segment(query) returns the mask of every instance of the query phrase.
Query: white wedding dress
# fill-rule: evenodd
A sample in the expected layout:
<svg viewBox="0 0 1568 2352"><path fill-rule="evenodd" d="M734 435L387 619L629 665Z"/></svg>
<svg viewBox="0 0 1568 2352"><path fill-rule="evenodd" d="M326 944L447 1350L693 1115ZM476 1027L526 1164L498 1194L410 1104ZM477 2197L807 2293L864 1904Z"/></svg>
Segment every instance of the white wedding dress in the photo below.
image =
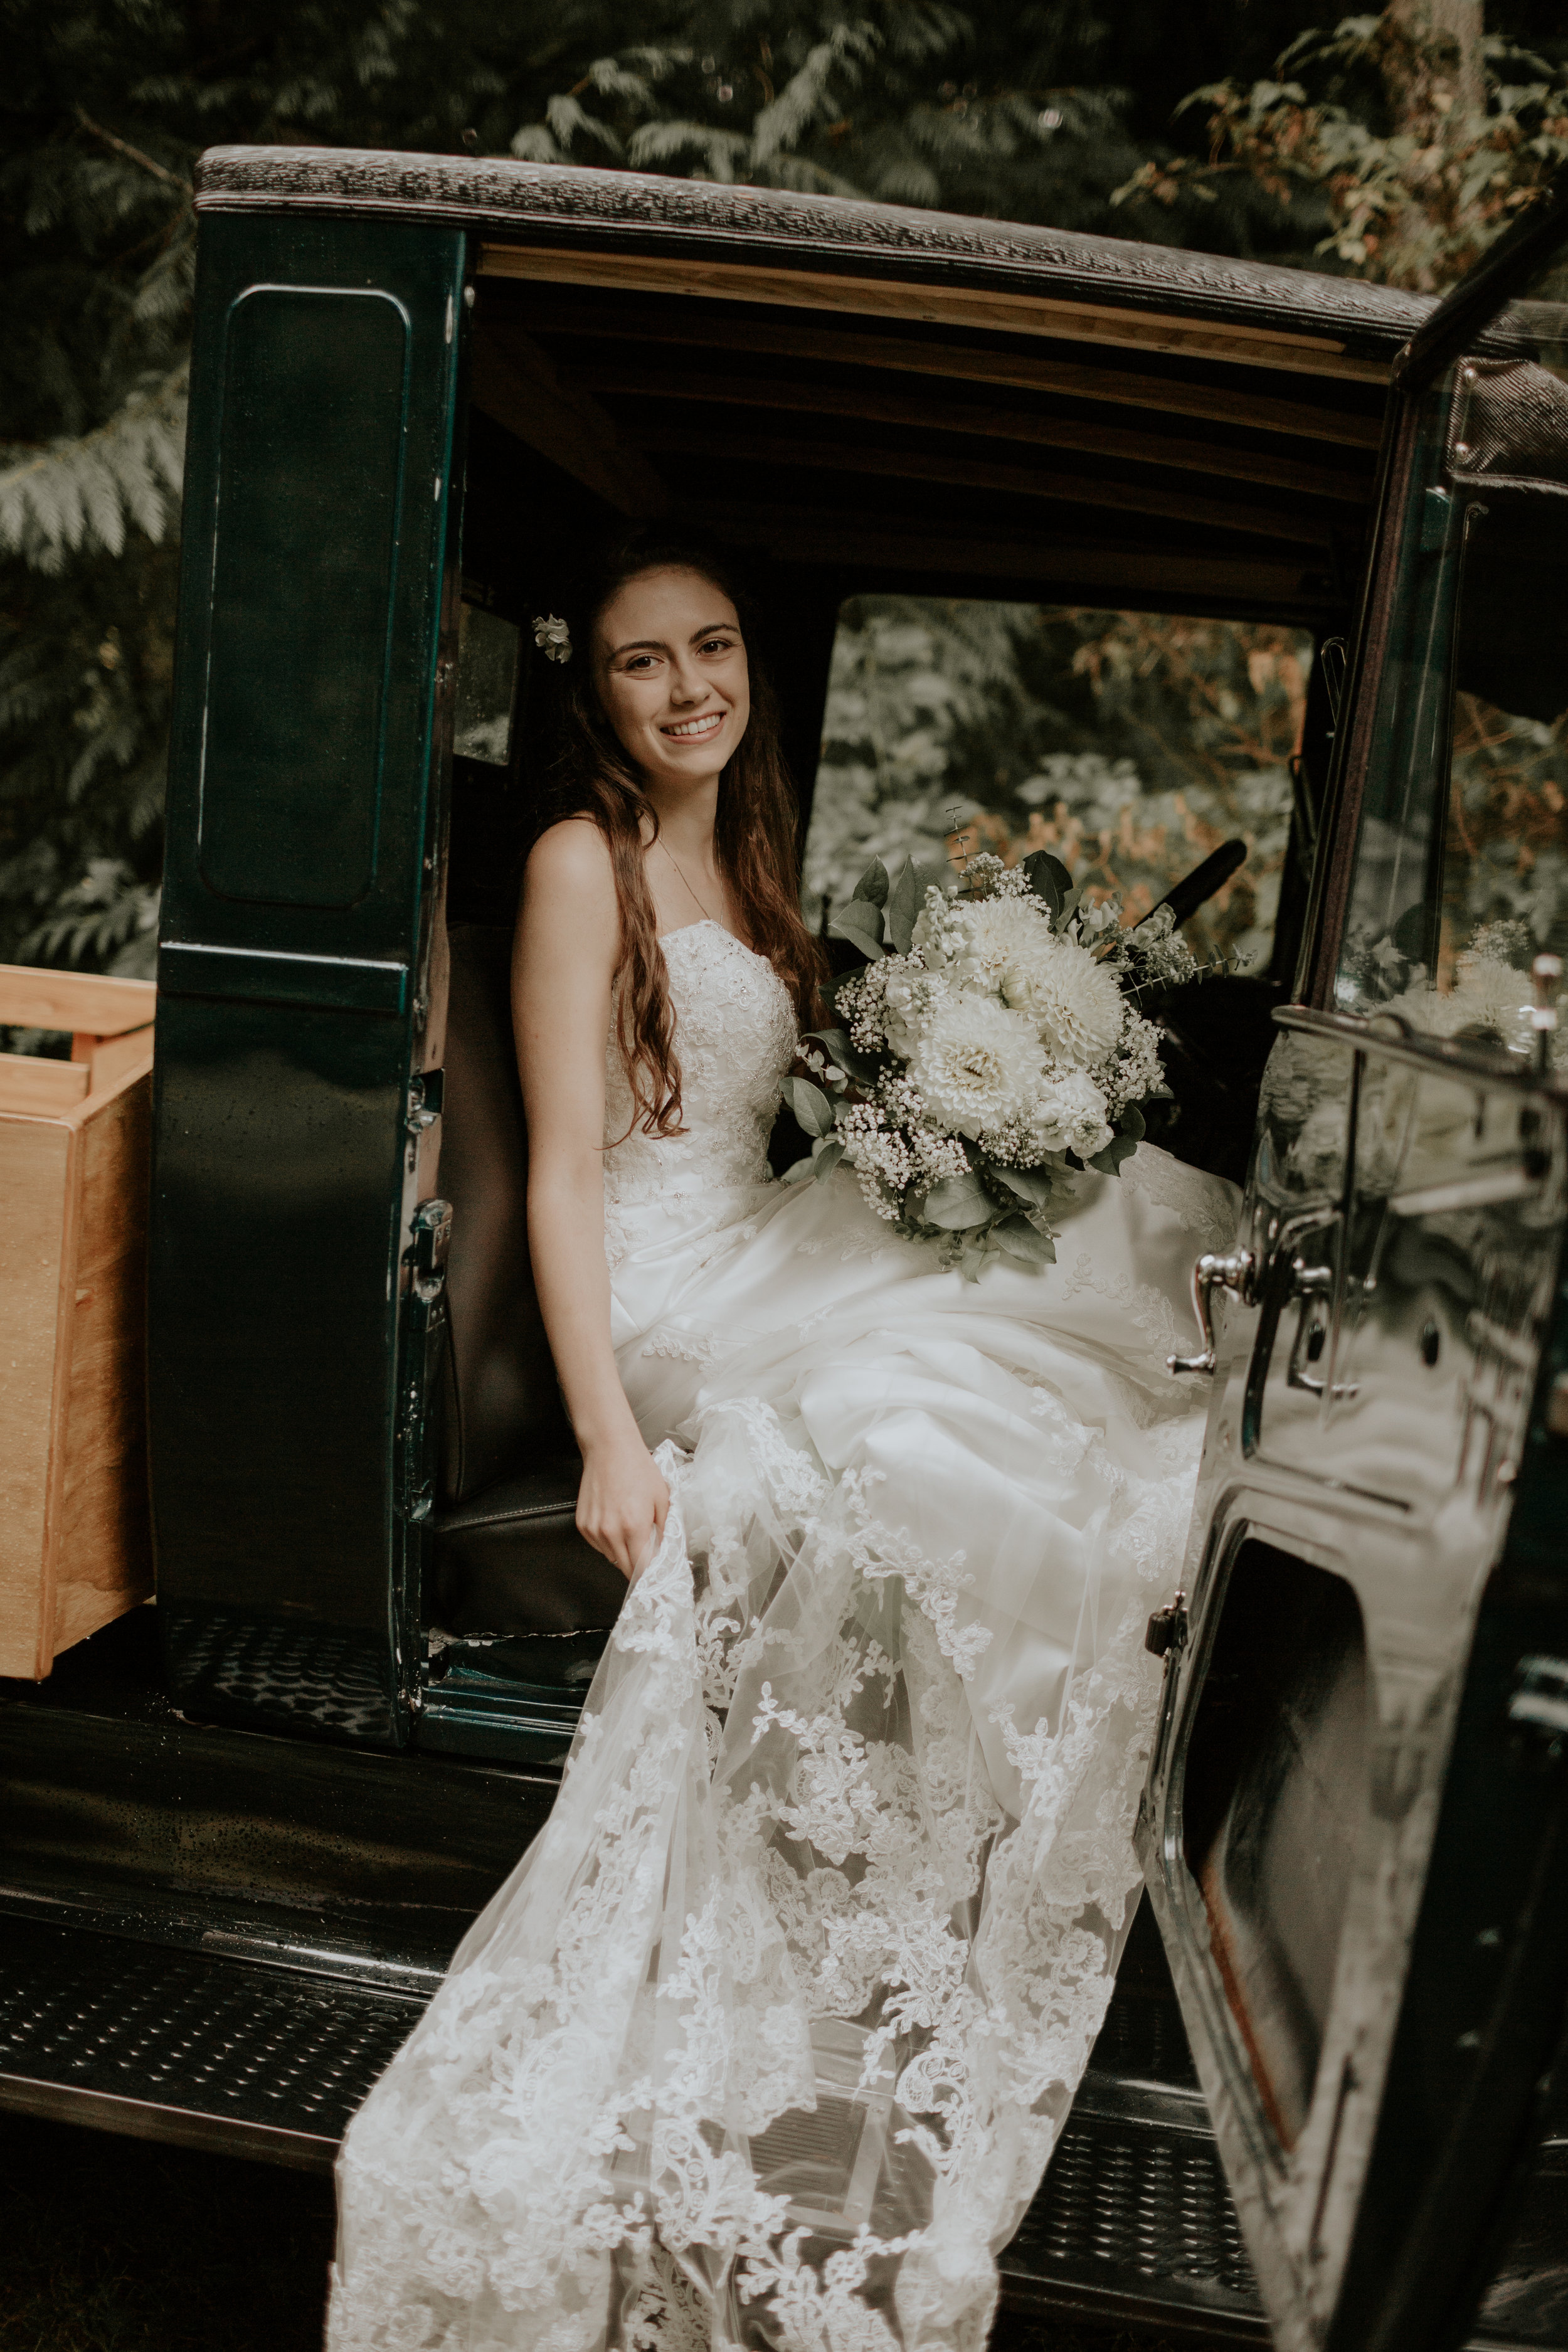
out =
<svg viewBox="0 0 1568 2352"><path fill-rule="evenodd" d="M796 1187L767 1181L764 1146L797 1038L788 997L768 963L709 922L666 938L687 1133L618 1141L605 1160L615 1342L625 1386L673 1495L662 1545L631 1592L598 1670L552 1819L459 1948L447 1982L351 2126L339 2164L340 2235L328 2339L331 2352L705 2352L709 2345L828 2352L979 2347L995 2306L996 2262L1038 2185L1105 2011L1138 1881L1130 1840L1159 1687L1143 1630L1177 1580L1201 1436L1195 1384L1168 1376L1193 1255L1230 1238L1235 1191L1143 1146L1115 1180L1087 1176L1049 1269L994 1263L972 1284L877 1219L847 1171ZM631 1104L612 1047L607 1137L625 1135Z"/></svg>

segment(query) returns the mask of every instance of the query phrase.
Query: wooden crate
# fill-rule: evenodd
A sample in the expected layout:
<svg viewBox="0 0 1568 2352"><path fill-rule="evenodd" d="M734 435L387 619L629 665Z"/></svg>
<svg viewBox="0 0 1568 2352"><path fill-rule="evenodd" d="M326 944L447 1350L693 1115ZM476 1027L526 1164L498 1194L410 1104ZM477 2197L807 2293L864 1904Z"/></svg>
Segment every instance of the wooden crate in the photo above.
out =
<svg viewBox="0 0 1568 2352"><path fill-rule="evenodd" d="M0 1675L43 1679L59 1653L151 1595L153 1580L145 1455L145 1275L154 990L149 982L0 965L0 1023L71 1032L70 1062L0 1054Z"/></svg>

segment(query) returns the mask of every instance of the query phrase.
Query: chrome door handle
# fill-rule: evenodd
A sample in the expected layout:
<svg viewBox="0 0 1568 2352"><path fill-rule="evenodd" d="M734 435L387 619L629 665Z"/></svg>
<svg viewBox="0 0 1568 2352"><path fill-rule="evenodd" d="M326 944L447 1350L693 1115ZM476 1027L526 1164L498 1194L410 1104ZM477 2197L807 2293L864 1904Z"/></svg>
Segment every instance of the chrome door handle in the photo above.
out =
<svg viewBox="0 0 1568 2352"><path fill-rule="evenodd" d="M1194 1314L1203 1345L1199 1354L1190 1357L1173 1355L1166 1360L1171 1372L1192 1372L1211 1375L1216 1370L1212 1302L1215 1289L1224 1288L1243 1303L1251 1303L1251 1279L1257 1264L1253 1251L1237 1247L1226 1253L1206 1253L1197 1258L1192 1273L1192 1292Z"/></svg>

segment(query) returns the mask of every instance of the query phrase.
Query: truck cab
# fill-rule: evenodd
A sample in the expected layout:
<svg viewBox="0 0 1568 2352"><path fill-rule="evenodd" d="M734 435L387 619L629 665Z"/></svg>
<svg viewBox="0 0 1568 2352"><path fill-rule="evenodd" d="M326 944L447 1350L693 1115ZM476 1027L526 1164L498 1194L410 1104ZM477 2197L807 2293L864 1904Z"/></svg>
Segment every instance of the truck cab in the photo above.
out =
<svg viewBox="0 0 1568 2352"><path fill-rule="evenodd" d="M1236 1240L1198 1258L1187 1366L1213 1392L1181 1590L1150 1624L1165 1692L1139 1831L1150 1895L1064 2140L1002 2272L1012 2305L1314 2348L1567 2341L1561 2153L1550 2084L1568 1979L1561 1849L1568 1733L1568 1340L1559 1269L1568 1143L1554 998L1568 928L1568 210L1529 219L1443 307L1352 282L1011 226L616 173L327 150L223 149L204 157L174 744L147 1160L145 1379L150 1540L157 1590L0 1686L0 2104L102 2128L319 2167L547 1811L622 1581L574 1533L577 1464L532 1292L523 1214L528 1156L505 977L519 868L538 806L552 586L584 540L668 514L706 529L750 561L810 841L830 671L846 600L877 595L1207 616L1300 631L1313 646L1266 955L1162 998L1177 1153L1247 1186ZM1184 920L1235 858L1171 886Z"/></svg>

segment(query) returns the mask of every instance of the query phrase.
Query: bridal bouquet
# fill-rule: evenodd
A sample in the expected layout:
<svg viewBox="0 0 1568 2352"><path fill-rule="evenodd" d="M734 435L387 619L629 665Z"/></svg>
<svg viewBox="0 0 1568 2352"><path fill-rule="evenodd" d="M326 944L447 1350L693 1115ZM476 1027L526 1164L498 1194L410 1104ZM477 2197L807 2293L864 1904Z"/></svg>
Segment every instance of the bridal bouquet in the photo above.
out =
<svg viewBox="0 0 1568 2352"><path fill-rule="evenodd" d="M868 961L834 986L839 1026L814 1033L804 1059L814 1076L786 1080L786 1099L815 1145L785 1179L824 1178L842 1160L853 1170L870 1205L902 1235L931 1240L972 1279L995 1253L1034 1267L1054 1259L1053 1234L1072 1196L1074 1171L1116 1171L1144 1130L1139 1102L1163 1089L1156 1029L1135 1010L1139 988L1189 980L1197 969L1167 909L1124 929L1117 900L1088 904L1059 861L1039 851L1011 870L989 854L970 860L960 897L929 887L922 904L910 864L892 875L875 860L829 928L857 944Z"/></svg>

